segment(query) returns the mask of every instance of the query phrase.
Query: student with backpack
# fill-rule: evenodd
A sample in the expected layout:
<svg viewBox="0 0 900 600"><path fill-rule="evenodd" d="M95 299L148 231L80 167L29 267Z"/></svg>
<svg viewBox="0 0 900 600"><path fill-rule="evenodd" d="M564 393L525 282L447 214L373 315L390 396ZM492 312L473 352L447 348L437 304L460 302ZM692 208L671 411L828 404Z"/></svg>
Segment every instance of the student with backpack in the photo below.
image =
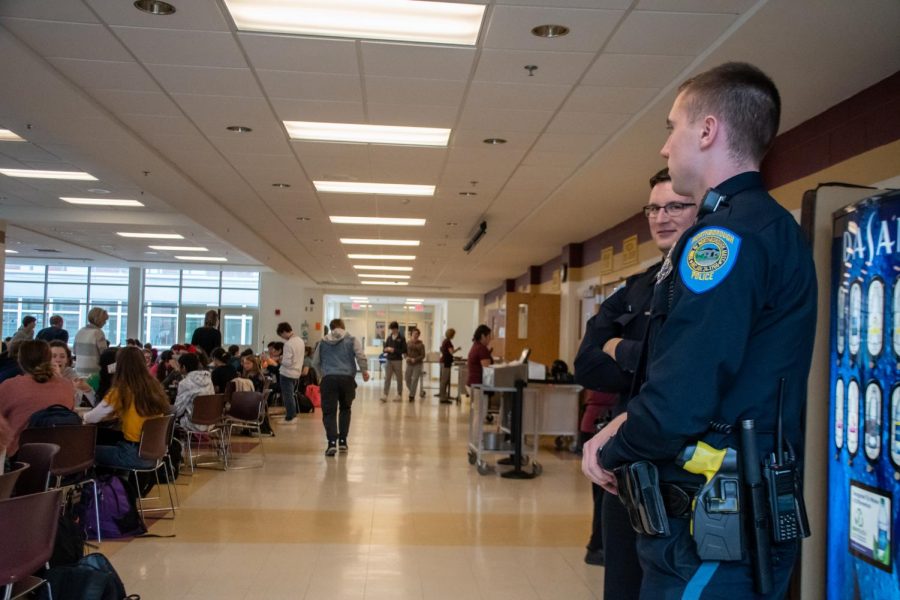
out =
<svg viewBox="0 0 900 600"><path fill-rule="evenodd" d="M142 350L134 346L121 349L117 352L115 378L109 391L101 402L93 409L84 415L84 422L89 423L98 423L105 420L116 419L120 420L123 439L114 445L97 445L95 463L101 466L128 468L145 468L152 467L154 463L142 460L138 454L141 432L144 422L149 418L166 414L170 411L170 405L161 384L150 373L146 366Z"/></svg>

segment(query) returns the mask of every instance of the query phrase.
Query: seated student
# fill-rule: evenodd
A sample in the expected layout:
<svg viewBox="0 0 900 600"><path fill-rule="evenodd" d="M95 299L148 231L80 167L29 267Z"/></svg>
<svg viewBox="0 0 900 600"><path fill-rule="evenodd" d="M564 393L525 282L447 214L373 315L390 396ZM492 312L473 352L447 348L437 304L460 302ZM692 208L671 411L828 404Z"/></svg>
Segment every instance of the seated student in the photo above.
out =
<svg viewBox="0 0 900 600"><path fill-rule="evenodd" d="M180 356L178 360L183 379L179 382L175 403L175 413L178 424L184 429L191 431L205 431L208 427L196 425L191 421L194 399L199 395L211 395L216 393L211 378L210 372L204 369L197 354L185 353Z"/></svg>
<svg viewBox="0 0 900 600"><path fill-rule="evenodd" d="M0 353L0 382L6 381L6 380L22 374L21 368L19 367L18 360L18 351L14 352L6 351L4 353Z"/></svg>
<svg viewBox="0 0 900 600"><path fill-rule="evenodd" d="M40 340L25 340L17 346L19 364L24 374L12 378L0 383L0 416L7 420L12 431L12 437L7 449L10 457L17 452L19 435L26 428L29 419L35 412L58 404L70 409L74 409L74 397L75 389L72 382L56 374L51 362L51 351L47 342Z"/></svg>
<svg viewBox="0 0 900 600"><path fill-rule="evenodd" d="M242 377L248 379L253 383L255 391L262 392L265 385L265 377L260 366L259 359L251 353L251 355L243 356L241 360L242 364Z"/></svg>
<svg viewBox="0 0 900 600"><path fill-rule="evenodd" d="M227 348L228 358L229 364L234 368L236 372L240 372L241 368L241 354L239 345L232 344Z"/></svg>
<svg viewBox="0 0 900 600"><path fill-rule="evenodd" d="M135 468L153 467L153 463L142 460L138 455L141 432L144 422L149 418L166 414L171 409L160 382L152 377L146 367L142 349L137 346L128 346L117 351L115 380L103 400L83 417L86 423L98 423L105 420L118 419L121 425L122 439L113 445L97 445L95 459L97 465L106 467Z"/></svg>
<svg viewBox="0 0 900 600"><path fill-rule="evenodd" d="M81 405L83 399L87 400L91 407L95 405L95 391L85 380L78 375L73 366L74 363L71 351L66 343L60 340L54 340L49 342L51 353L51 361L53 365L57 370L57 374L72 382L75 388L75 406Z"/></svg>
<svg viewBox="0 0 900 600"><path fill-rule="evenodd" d="M230 365L228 353L222 348L215 348L212 353L212 362L213 368L211 372L211 379L216 393L224 393L228 382L237 377L239 373Z"/></svg>

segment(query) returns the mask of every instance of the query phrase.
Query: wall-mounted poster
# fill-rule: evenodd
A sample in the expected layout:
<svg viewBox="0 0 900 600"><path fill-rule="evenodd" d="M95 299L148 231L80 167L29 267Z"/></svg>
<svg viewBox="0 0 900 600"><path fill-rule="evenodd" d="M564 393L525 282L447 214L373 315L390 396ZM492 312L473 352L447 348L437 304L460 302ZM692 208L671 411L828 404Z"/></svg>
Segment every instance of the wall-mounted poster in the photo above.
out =
<svg viewBox="0 0 900 600"><path fill-rule="evenodd" d="M629 266L638 264L639 260L638 245L638 238L636 234L623 240L623 266Z"/></svg>
<svg viewBox="0 0 900 600"><path fill-rule="evenodd" d="M385 325L386 325L385 321L375 321L375 339L380 340L385 340Z"/></svg>
<svg viewBox="0 0 900 600"><path fill-rule="evenodd" d="M614 249L612 246L608 246L601 249L599 264L600 273L604 274L612 272L614 267Z"/></svg>
<svg viewBox="0 0 900 600"><path fill-rule="evenodd" d="M900 600L900 569L898 565L898 504L900 500L900 357L900 291L900 191L865 199L836 213L832 243L832 278L830 355L829 466L827 558L828 572L828 600L867 598L882 600Z"/></svg>

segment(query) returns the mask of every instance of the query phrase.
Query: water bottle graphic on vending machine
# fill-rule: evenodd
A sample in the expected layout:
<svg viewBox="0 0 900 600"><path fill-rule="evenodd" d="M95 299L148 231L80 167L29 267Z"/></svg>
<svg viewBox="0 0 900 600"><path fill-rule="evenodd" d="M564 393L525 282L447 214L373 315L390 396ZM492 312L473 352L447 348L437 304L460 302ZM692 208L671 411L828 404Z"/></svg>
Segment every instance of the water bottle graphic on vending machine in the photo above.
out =
<svg viewBox="0 0 900 600"><path fill-rule="evenodd" d="M836 346L838 356L842 356L844 352L846 344L846 333L847 325L846 321L847 307L847 291L843 286L839 286L837 296L837 323Z"/></svg>
<svg viewBox="0 0 900 600"><path fill-rule="evenodd" d="M849 316L848 339L848 348L852 359L856 359L861 345L862 295L862 288L858 281L852 284L850 288L849 299Z"/></svg>
<svg viewBox="0 0 900 600"><path fill-rule="evenodd" d="M873 381L866 386L865 395L865 416L864 427L865 453L867 458L871 461L876 461L879 457L881 446L881 432L882 394L881 389L877 382Z"/></svg>
<svg viewBox="0 0 900 600"><path fill-rule="evenodd" d="M900 469L900 384L894 387L892 394L891 407L890 449L891 458L896 468Z"/></svg>
<svg viewBox="0 0 900 600"><path fill-rule="evenodd" d="M851 457L855 456L858 450L859 440L859 433L858 429L859 421L859 387L858 383L855 379L851 379L847 387L847 448Z"/></svg>
<svg viewBox="0 0 900 600"><path fill-rule="evenodd" d="M836 447L839 451L843 447L844 427L844 400L845 388L843 380L839 378L836 382L835 387L835 418L834 441Z"/></svg>
<svg viewBox="0 0 900 600"><path fill-rule="evenodd" d="M867 302L867 316L866 341L869 358L873 361L879 357L883 349L884 341L884 329L883 325L884 319L885 287L882 279L876 277L869 283Z"/></svg>
<svg viewBox="0 0 900 600"><path fill-rule="evenodd" d="M889 534L888 530L889 526L889 521L887 507L887 503L885 498L881 498L877 522L878 528L877 538L874 553L875 559L885 564L889 564L890 559L889 552Z"/></svg>

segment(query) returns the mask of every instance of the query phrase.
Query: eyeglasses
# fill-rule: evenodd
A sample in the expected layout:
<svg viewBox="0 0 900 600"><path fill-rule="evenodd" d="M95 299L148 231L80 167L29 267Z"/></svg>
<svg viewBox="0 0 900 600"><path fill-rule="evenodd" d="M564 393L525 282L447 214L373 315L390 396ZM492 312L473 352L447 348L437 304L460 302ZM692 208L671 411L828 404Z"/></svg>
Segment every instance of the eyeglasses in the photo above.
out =
<svg viewBox="0 0 900 600"><path fill-rule="evenodd" d="M693 206L697 203L672 202L665 205L647 205L643 207L643 213L646 218L657 218L662 209L667 215L675 217L681 215L687 207Z"/></svg>

